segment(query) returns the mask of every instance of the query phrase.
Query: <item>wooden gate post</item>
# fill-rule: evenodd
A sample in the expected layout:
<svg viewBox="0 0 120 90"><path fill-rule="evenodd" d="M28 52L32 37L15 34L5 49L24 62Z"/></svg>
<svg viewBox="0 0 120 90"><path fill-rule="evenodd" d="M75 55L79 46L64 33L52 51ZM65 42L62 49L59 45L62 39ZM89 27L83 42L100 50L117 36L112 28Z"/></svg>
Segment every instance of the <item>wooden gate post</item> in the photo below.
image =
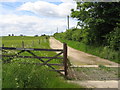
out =
<svg viewBox="0 0 120 90"><path fill-rule="evenodd" d="M24 41L22 41L22 48L24 48Z"/></svg>
<svg viewBox="0 0 120 90"><path fill-rule="evenodd" d="M67 44L65 43L63 43L63 50L64 62L64 68L65 76L69 75L68 74L67 69L68 68L67 65Z"/></svg>

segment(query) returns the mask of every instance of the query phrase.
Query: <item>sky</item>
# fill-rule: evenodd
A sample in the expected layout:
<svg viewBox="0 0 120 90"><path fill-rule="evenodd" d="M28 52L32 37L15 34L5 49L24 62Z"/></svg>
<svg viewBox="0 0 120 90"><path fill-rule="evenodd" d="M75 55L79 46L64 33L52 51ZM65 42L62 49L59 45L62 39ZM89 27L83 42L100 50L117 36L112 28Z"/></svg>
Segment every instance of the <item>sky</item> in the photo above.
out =
<svg viewBox="0 0 120 90"><path fill-rule="evenodd" d="M46 34L50 35L55 33L56 32L58 27L58 32L64 32L67 28L67 15L70 15L71 11L71 9L75 9L76 7L76 2L72 0L0 0L0 31L2 36L6 36L9 34L13 34L17 36L21 34L28 36L30 36ZM70 18L70 28L75 27L77 23L76 19Z"/></svg>

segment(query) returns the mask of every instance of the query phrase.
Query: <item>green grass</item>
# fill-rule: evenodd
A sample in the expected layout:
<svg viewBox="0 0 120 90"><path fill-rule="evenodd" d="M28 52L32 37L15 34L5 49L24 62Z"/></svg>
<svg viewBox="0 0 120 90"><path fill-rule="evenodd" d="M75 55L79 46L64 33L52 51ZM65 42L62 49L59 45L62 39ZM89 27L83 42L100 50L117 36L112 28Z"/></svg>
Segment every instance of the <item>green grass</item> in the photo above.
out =
<svg viewBox="0 0 120 90"><path fill-rule="evenodd" d="M65 42L71 47L84 52L98 56L102 58L107 59L120 64L120 52L118 51L113 50L107 47L99 46L99 47L87 45L81 42L73 41L69 40L65 40L64 38L64 40L60 38L55 38L58 40L62 42Z"/></svg>
<svg viewBox="0 0 120 90"><path fill-rule="evenodd" d="M5 88L81 88L83 87L74 84L68 83L67 83L63 77L59 76L59 74L53 71L49 71L50 68L47 66L39 66L31 64L19 64L15 62L28 62L32 63L35 62L40 63L42 62L37 59L28 59L14 58L11 63L2 64L2 87ZM46 41L45 37L37 37L19 36L7 36L2 38L2 45L3 43L5 47L22 47L22 46L21 42L24 41L26 49L27 48L50 48L49 46L49 42L48 38ZM42 52L35 51L31 51L34 52L36 55L41 56L53 56L57 54L54 52L50 52L40 51ZM2 53L9 55L13 55L19 51L10 51L8 50ZM48 63L61 63L61 61L56 59L53 60ZM25 55L32 56L29 53L25 52L24 53L20 55ZM39 45L39 41L40 39L40 43ZM4 58L2 59L6 59L8 58ZM57 67L55 68L59 68L61 67ZM33 43L34 40L34 45Z"/></svg>

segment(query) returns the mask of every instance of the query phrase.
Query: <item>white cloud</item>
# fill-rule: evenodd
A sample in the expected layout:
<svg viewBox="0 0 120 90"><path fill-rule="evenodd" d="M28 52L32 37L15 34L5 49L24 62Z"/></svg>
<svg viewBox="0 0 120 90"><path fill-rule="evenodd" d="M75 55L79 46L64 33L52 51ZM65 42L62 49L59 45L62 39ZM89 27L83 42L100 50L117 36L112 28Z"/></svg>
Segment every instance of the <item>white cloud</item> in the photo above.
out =
<svg viewBox="0 0 120 90"><path fill-rule="evenodd" d="M76 0L61 0L61 2L74 2Z"/></svg>
<svg viewBox="0 0 120 90"><path fill-rule="evenodd" d="M52 2L72 2L76 0L0 0L0 2L34 2L39 1Z"/></svg>
<svg viewBox="0 0 120 90"><path fill-rule="evenodd" d="M58 4L60 5L55 5L55 4L43 1L32 2L28 2L24 4L20 7L19 6L18 10L26 10L34 12L34 13L39 15L42 16L58 17L67 17L65 16L70 15L71 11L71 9L76 7L76 3L70 0L70 2L67 1L69 0L60 0L64 3Z"/></svg>
<svg viewBox="0 0 120 90"><path fill-rule="evenodd" d="M61 0L51 0L53 1L49 0L0 0L0 2L26 2L30 1L31 2L40 1L53 2L61 2Z"/></svg>
<svg viewBox="0 0 120 90"><path fill-rule="evenodd" d="M31 16L25 15L21 16L15 15L1 15L0 18L0 30L2 31L2 35L8 35L9 33L12 34L12 33L16 35L20 35L21 33L25 35L36 35L36 34L40 35L45 33L46 34L51 34L51 32L54 33L56 32L58 26L59 32L64 31L65 31L65 30L67 27L67 22L65 18L54 19L52 18L53 19L49 18L39 18L35 16ZM70 25L71 27L75 26L76 22L75 21L71 19L70 21Z"/></svg>
<svg viewBox="0 0 120 90"><path fill-rule="evenodd" d="M37 35L46 34L51 34L51 32L54 33L57 31L57 26L59 31L60 32L65 31L67 27L67 20L66 16L70 14L70 9L75 7L76 4L70 0L70 2L67 1L69 0L62 0L60 1L64 3L62 3L58 5L55 5L55 4L43 1L29 2L24 3L21 7L18 8L18 13L20 9L21 10L27 10L32 12L38 15L36 16L30 16L26 14L27 15L17 15L9 13L9 11L5 11L8 13L0 15L0 30L2 31L2 35L5 35L12 34L12 33L16 35L24 34L25 35L34 35L39 34ZM76 25L76 21L72 19L70 19L70 27L72 27ZM2 9L1 7L1 11L4 11L3 7ZM13 1L20 1L18 0L10 0Z"/></svg>

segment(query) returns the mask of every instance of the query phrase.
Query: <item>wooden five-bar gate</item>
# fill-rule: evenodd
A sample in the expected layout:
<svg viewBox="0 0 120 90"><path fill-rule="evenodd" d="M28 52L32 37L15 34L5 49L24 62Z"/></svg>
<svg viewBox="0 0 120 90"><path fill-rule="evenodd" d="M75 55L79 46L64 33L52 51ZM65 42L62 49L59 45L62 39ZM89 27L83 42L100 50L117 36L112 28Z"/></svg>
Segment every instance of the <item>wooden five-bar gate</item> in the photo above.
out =
<svg viewBox="0 0 120 90"><path fill-rule="evenodd" d="M63 49L47 49L33 48L22 48L8 47L3 47L5 46L0 47L0 50L4 51L5 50L15 50L20 51L16 53L18 54L12 55L5 55L3 54L0 56L4 57L8 57L8 59L6 60L2 59L3 61L3 63L10 63L13 58L35 58L41 61L43 63L31 63L33 64L42 65L46 65L52 69L53 70L63 75L67 76L68 74L67 70L68 66L67 61L67 44L65 43L63 43ZM41 57L34 54L35 53L31 51L51 51L60 52L58 54L52 57ZM63 60L63 64L47 63L49 62L54 59L62 59ZM56 68L51 65L62 66L65 68L62 70L56 70ZM27 52L31 54L33 56L21 56L20 54L24 52ZM63 53L63 57L57 57L61 55L62 55ZM44 59L49 59L46 61L42 60ZM22 62L24 63L22 64L30 64L28 63ZM62 73L63 71L64 73L65 74Z"/></svg>

